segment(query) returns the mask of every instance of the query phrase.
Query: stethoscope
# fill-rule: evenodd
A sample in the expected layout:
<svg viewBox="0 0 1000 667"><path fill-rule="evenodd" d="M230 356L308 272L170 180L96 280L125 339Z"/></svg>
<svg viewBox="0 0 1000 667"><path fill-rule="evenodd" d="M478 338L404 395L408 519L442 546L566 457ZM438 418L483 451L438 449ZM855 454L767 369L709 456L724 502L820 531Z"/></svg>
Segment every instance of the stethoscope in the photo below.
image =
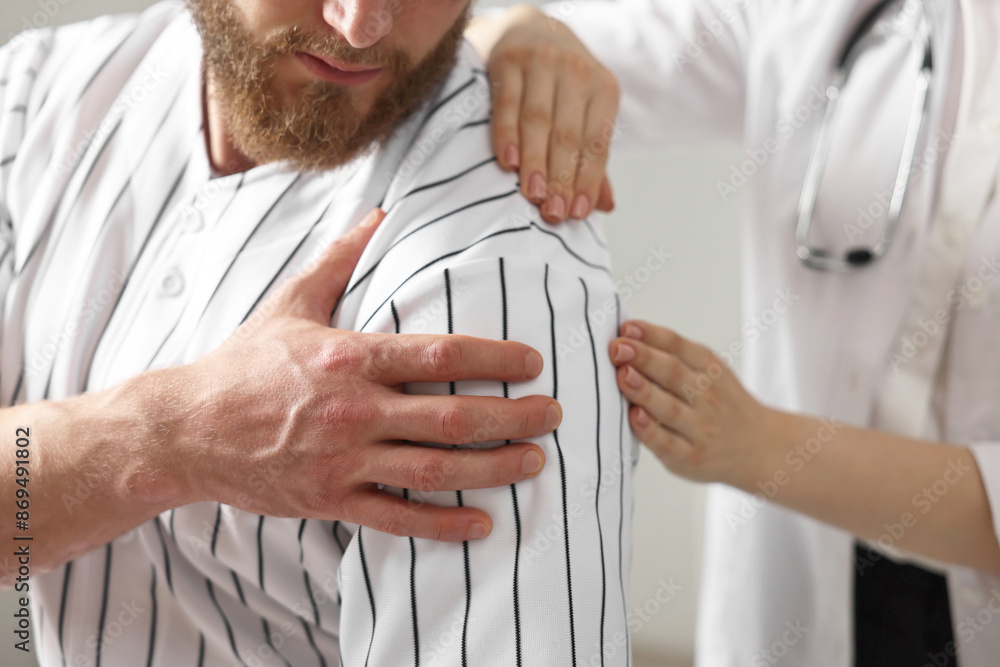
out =
<svg viewBox="0 0 1000 667"><path fill-rule="evenodd" d="M884 233L873 247L850 247L838 255L825 249L810 246L808 241L819 185L829 153L832 122L840 94L857 59L856 48L886 9L902 0L882 0L863 17L853 32L837 62L832 81L826 90L826 107L817 139L808 166L798 208L798 218L795 232L796 252L800 260L810 268L833 271L851 272L869 265L886 254L896 231L920 132L928 117L928 105L932 66L931 36L929 26L929 13L921 0L904 0L908 2L920 2L924 18L919 22L924 45L924 56L918 77L900 161L884 225Z"/></svg>

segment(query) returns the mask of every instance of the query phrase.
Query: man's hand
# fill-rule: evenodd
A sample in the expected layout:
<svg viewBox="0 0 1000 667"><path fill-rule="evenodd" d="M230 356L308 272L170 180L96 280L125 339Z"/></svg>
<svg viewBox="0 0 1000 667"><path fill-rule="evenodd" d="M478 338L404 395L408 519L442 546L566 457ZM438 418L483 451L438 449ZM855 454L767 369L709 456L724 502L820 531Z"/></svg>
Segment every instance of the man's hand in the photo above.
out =
<svg viewBox="0 0 1000 667"><path fill-rule="evenodd" d="M586 218L595 209L609 212L614 207L612 191L606 173L609 145L613 137L620 95L617 78L596 59L566 26L528 5L514 5L500 21L474 20L466 34L487 61L493 87L493 142L500 166L508 170L519 169L522 194L540 207L547 222Z"/></svg>
<svg viewBox="0 0 1000 667"><path fill-rule="evenodd" d="M200 500L217 500L257 514L349 521L394 534L453 541L485 537L492 530L489 516L473 508L445 508L408 501L379 489L379 484L425 492L503 486L537 474L544 462L541 448L524 442L489 450L458 450L418 446L404 441L427 441L455 445L492 440L517 440L545 434L555 429L561 419L561 407L550 397L533 396L515 400L489 397L404 395L403 382L441 382L477 379L515 382L535 378L542 369L542 357L527 345L458 336L367 334L329 328L330 317L364 248L384 214L377 210L362 226L329 246L317 261L285 284L261 306L264 317L247 321L215 351L185 368L185 381L198 405L191 423L179 425L179 448L194 447L209 465L200 466L187 485Z"/></svg>

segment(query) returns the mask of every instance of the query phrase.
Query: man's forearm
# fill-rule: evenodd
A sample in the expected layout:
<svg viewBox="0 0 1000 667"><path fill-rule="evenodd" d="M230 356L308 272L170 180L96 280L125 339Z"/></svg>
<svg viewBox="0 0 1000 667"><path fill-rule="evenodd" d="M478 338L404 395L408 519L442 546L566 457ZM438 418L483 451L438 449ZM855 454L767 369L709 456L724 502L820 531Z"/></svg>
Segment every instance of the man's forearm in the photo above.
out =
<svg viewBox="0 0 1000 667"><path fill-rule="evenodd" d="M767 452L753 472L742 475L736 486L765 497L887 547L893 547L938 560L1000 573L1000 553L986 491L974 457L968 448L920 440L773 411L775 440L761 450Z"/></svg>
<svg viewBox="0 0 1000 667"><path fill-rule="evenodd" d="M175 413L170 391L178 389L172 368L138 375L108 390L80 395L69 399L14 406L0 410L0 535L4 554L13 553L13 545L30 545L31 575L48 571L113 539L171 507L185 503L179 464L169 444L175 427L167 416ZM14 557L0 558L0 588L13 585L19 567ZM14 536L31 536L33 540L15 542Z"/></svg>

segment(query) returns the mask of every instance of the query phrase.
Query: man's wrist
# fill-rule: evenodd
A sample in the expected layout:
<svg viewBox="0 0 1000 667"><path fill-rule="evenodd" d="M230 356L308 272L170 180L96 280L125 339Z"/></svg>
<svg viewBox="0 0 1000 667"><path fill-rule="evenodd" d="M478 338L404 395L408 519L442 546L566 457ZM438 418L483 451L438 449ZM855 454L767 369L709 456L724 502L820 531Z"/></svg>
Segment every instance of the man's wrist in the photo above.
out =
<svg viewBox="0 0 1000 667"><path fill-rule="evenodd" d="M146 503L166 509L202 500L198 493L202 486L193 481L192 444L194 440L191 430L190 409L184 395L184 382L180 368L169 368L142 373L94 396L96 411L103 416L102 425L109 437L121 439L121 433L127 434L128 443L123 447L122 481L130 500Z"/></svg>

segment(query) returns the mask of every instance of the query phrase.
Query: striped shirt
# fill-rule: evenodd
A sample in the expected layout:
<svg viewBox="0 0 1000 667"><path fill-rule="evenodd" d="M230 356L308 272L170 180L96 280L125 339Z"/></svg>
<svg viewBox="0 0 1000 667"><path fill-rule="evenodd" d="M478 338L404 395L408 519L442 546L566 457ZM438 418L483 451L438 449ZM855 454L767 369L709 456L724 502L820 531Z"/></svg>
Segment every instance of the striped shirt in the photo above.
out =
<svg viewBox="0 0 1000 667"><path fill-rule="evenodd" d="M494 520L494 533L486 540L455 545L395 537L340 522L264 517L209 501L176 508L32 582L32 612L42 666L156 666L627 665L632 478L636 448L606 350L623 316L600 233L591 223L548 226L518 193L516 176L500 171L490 149L489 87L477 55L464 44L458 64L430 101L398 129L386 146L337 170L303 174L280 162L214 178L206 151L201 105L200 38L181 2L171 0L136 16L110 17L20 36L0 52L0 293L4 299L0 356L0 397L6 406L104 389L145 370L189 363L213 350L245 320L254 318L263 299L378 204L389 212L361 259L330 325L367 332L456 333L521 341L536 348L546 361L543 375L527 383L461 382L408 387L413 392L521 396L538 393L557 397L565 411L560 429L537 440L550 462L539 477L507 487L421 495L429 503L482 507ZM100 482L102 471L82 469L79 484L64 495L68 512L87 512L87 485ZM250 488L260 489L281 471L261 470Z"/></svg>

